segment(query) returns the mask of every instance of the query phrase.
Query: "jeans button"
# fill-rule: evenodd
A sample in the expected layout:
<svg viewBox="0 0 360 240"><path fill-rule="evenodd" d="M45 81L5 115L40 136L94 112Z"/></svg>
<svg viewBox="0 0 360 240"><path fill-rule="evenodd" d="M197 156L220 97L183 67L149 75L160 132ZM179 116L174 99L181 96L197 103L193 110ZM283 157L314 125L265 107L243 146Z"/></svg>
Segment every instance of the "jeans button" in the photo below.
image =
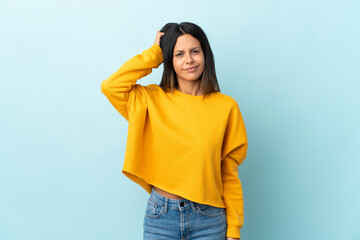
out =
<svg viewBox="0 0 360 240"><path fill-rule="evenodd" d="M182 208L184 206L184 202L181 202L180 205Z"/></svg>

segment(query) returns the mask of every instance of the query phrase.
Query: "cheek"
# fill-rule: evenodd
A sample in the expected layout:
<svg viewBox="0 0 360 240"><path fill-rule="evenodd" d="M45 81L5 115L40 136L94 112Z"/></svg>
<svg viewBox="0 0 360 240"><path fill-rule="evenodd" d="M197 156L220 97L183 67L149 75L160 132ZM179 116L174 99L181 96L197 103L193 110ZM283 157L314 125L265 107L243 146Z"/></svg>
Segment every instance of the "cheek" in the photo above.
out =
<svg viewBox="0 0 360 240"><path fill-rule="evenodd" d="M177 61L173 61L173 65L174 69L176 72L180 72L182 67L182 66L181 62Z"/></svg>
<svg viewBox="0 0 360 240"><path fill-rule="evenodd" d="M202 64L203 66L205 61L205 60L203 55L200 55L196 57L196 60L197 62Z"/></svg>
<svg viewBox="0 0 360 240"><path fill-rule="evenodd" d="M202 59L201 59L203 66L205 64L205 60L203 55L202 54Z"/></svg>
<svg viewBox="0 0 360 240"><path fill-rule="evenodd" d="M175 62L173 62L173 67L176 73L177 71L178 73L178 64Z"/></svg>
<svg viewBox="0 0 360 240"><path fill-rule="evenodd" d="M204 59L199 59L199 63L201 63L202 67L202 71L203 71L205 66L205 62Z"/></svg>

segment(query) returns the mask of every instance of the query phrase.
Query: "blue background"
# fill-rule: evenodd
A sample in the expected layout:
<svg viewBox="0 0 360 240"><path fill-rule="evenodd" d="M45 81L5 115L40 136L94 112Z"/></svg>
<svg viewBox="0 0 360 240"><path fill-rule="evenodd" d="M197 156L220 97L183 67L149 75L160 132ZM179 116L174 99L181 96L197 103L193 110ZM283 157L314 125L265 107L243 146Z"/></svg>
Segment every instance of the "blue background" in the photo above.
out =
<svg viewBox="0 0 360 240"><path fill-rule="evenodd" d="M238 170L244 189L245 222L241 232L243 240L360 239L360 176L360 138L359 84L360 76L360 2L355 0L321 1L300 0L184 1L89 1L1 0L0 5L0 113L0 240L142 239L142 224L148 193L125 177L121 172L125 150L128 124L112 106L100 90L101 82L106 79L128 59L148 48L154 43L156 31L168 22L191 21L202 27L208 37L215 56L216 70L222 93L232 96L239 104L246 126L249 140L248 157ZM163 65L137 83L143 84L159 83L163 69Z"/></svg>

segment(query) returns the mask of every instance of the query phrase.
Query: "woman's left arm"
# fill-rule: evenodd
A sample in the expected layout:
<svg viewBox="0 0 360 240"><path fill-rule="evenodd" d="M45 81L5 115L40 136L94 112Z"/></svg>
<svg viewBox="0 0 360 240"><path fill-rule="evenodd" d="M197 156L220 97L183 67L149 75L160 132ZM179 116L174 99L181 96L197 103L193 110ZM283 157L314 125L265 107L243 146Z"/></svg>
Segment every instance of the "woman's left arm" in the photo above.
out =
<svg viewBox="0 0 360 240"><path fill-rule="evenodd" d="M247 153L247 138L245 126L238 104L235 101L230 112L226 129L223 142L222 153L221 171L223 187L223 199L226 209L226 214L228 226L227 227L227 239L241 239L240 230L243 225L244 220L243 199L243 195L241 182L238 176L238 166L245 160Z"/></svg>

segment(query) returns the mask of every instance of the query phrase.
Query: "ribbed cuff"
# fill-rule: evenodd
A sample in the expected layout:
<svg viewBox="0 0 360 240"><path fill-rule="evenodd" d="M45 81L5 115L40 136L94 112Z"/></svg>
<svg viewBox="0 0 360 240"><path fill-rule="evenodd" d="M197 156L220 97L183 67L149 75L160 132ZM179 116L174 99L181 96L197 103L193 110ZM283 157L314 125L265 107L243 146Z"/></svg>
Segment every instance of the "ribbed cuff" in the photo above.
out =
<svg viewBox="0 0 360 240"><path fill-rule="evenodd" d="M240 226L232 225L228 225L227 229L227 233L226 237L239 238L240 238L240 228L241 228Z"/></svg>

